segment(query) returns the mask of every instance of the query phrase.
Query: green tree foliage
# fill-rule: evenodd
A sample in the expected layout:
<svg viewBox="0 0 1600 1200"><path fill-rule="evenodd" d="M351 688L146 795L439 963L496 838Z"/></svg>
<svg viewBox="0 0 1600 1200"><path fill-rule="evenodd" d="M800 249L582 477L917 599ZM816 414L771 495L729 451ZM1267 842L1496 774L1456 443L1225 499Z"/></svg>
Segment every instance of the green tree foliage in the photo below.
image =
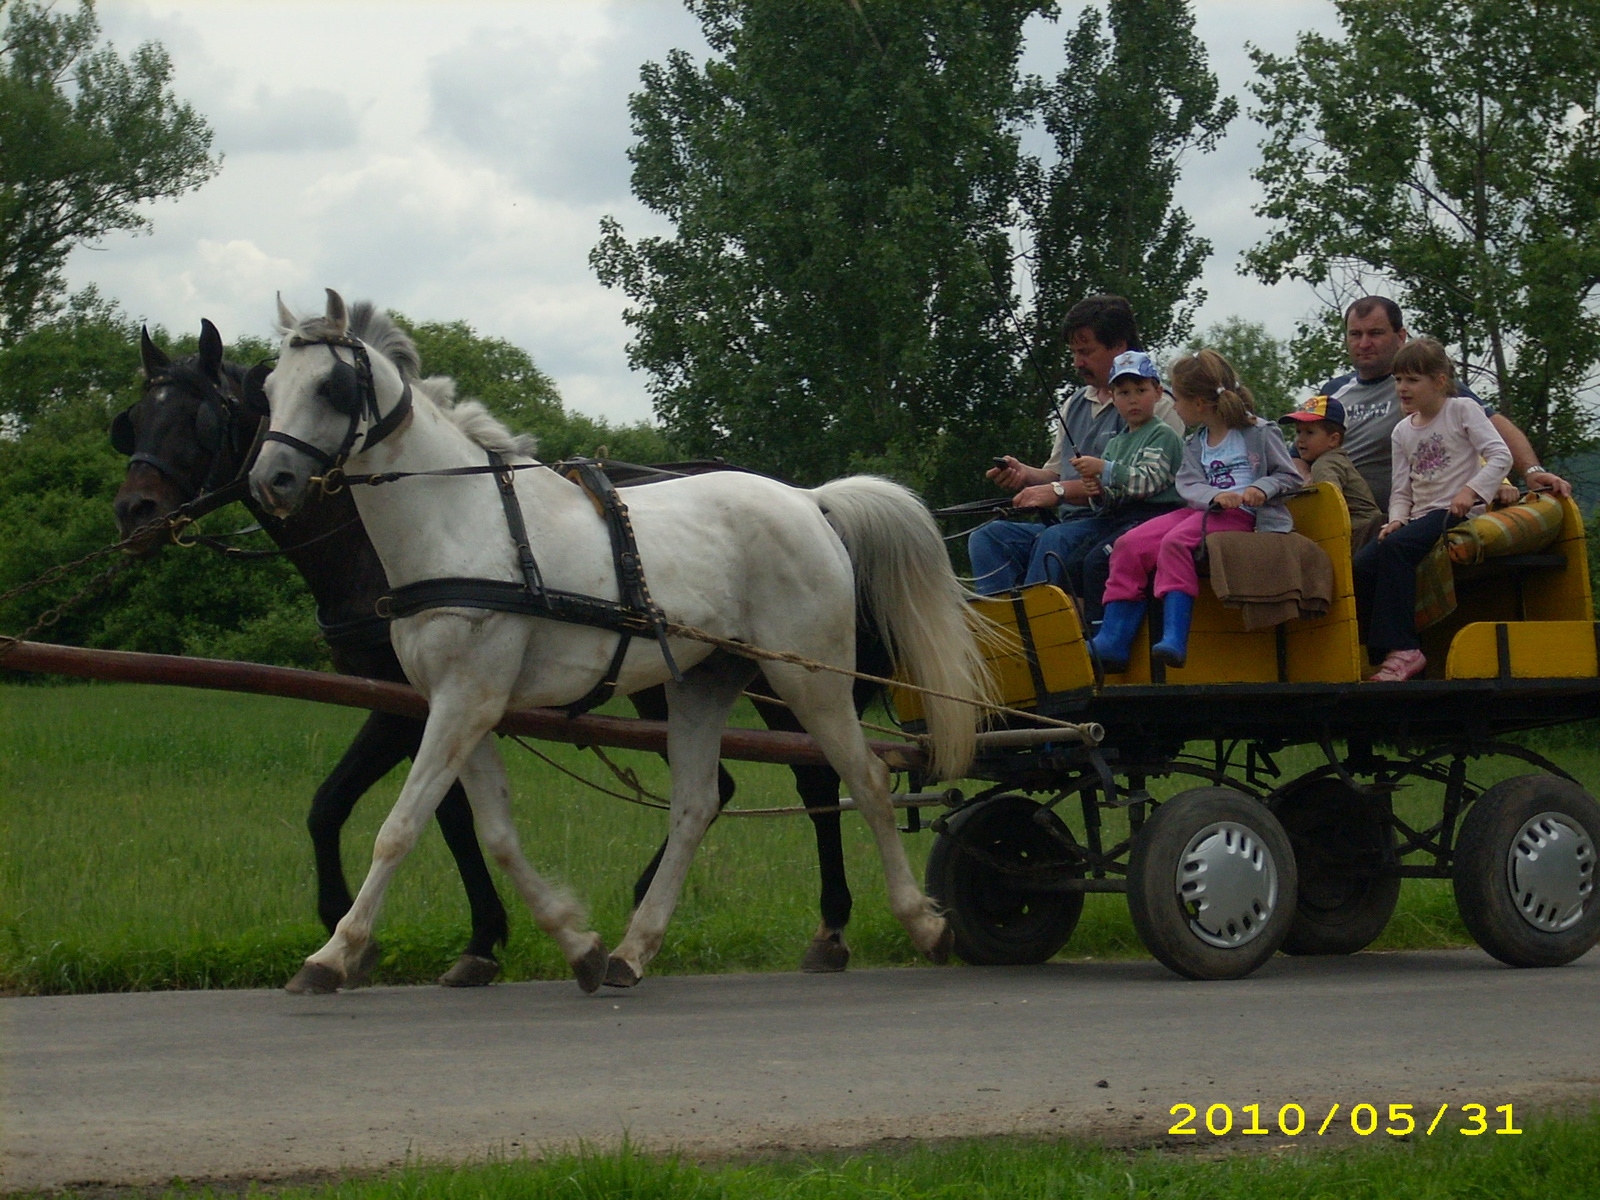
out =
<svg viewBox="0 0 1600 1200"><path fill-rule="evenodd" d="M34 579L49 569L118 540L111 506L128 464L108 443L111 415L137 399L140 377L137 323L90 291L0 353L0 417L9 418L10 429L0 432L0 548L0 593ZM313 602L295 570L283 558L243 561L219 557L203 547L168 547L130 566L107 591L72 609L40 638L78 645L228 658L316 668L329 665L327 650L316 629ZM653 425L618 427L564 410L554 384L524 351L501 339L479 335L462 321L410 324L397 317L418 342L426 370L457 377L461 396L477 396L516 427L538 434L550 458L607 447L613 457L664 462L676 456ZM0 605L0 634L21 631L48 608L76 594L98 567ZM252 523L246 509L236 504L205 519L203 527L212 534L234 532ZM272 343L245 336L227 347L228 359L249 364L273 353ZM175 339L157 328L152 337L175 358L197 351L196 331ZM271 544L258 533L240 544L265 548Z"/></svg>
<svg viewBox="0 0 1600 1200"><path fill-rule="evenodd" d="M1334 308L1385 280L1407 313L1408 326L1450 343L1471 386L1525 430L1542 456L1571 452L1590 438L1591 422L1581 402L1600 356L1600 121L1600 6L1589 0L1335 0L1343 37L1304 34L1290 57L1252 51L1260 78L1252 87L1268 134L1257 175L1267 194L1259 212L1275 223L1272 233L1247 256L1248 269L1267 282L1293 277L1324 288Z"/></svg>
<svg viewBox="0 0 1600 1200"><path fill-rule="evenodd" d="M137 211L140 202L182 194L209 179L220 165L209 153L212 134L204 119L170 90L172 68L160 44L143 43L125 60L112 48L98 46L100 29L91 0L81 0L75 12L62 12L35 0L0 0L5 23L0 35L0 344L15 341L51 310L62 287L62 266L73 247L113 231L146 229L149 221Z"/></svg>
<svg viewBox="0 0 1600 1200"><path fill-rule="evenodd" d="M1259 415L1274 420L1294 408L1299 380L1289 346L1271 335L1264 325L1234 316L1210 326L1186 348L1190 352L1206 347L1217 351L1233 366L1240 380L1251 390Z"/></svg>
<svg viewBox="0 0 1600 1200"><path fill-rule="evenodd" d="M1233 98L1221 98L1187 0L1108 0L1104 17L1098 7L1086 7L1065 43L1066 63L1053 85L1041 95L1040 116L1054 141L1056 157L1048 166L1030 162L1021 198L1031 245L1029 260L1037 295L1033 321L1039 348L1054 361L1062 351L1056 331L1069 308L1088 294L1111 292L1129 297L1147 343L1156 348L1181 344L1206 293L1195 286L1211 250L1210 242L1194 234L1192 220L1172 199L1184 156L1211 150L1239 109Z"/></svg>
<svg viewBox="0 0 1600 1200"><path fill-rule="evenodd" d="M690 454L714 453L809 484L851 468L883 470L924 488L934 497L965 496L993 453L1039 442L1038 413L1020 413L1014 378L1018 345L1006 310L1012 299L1008 220L1016 189L1023 100L1017 69L1024 20L1047 6L1029 0L689 0L714 54L701 68L681 51L643 68L643 89L632 98L634 193L674 224L673 236L630 239L608 218L591 260L603 282L628 294L631 362L649 373L657 412L668 434Z"/></svg>
<svg viewBox="0 0 1600 1200"><path fill-rule="evenodd" d="M37 635L40 639L97 647L239 658L308 667L324 666L328 658L317 637L311 600L295 571L281 558L248 563L221 558L204 549L167 546L147 560L132 564L108 590L67 612L56 626ZM5 591L118 539L111 505L128 464L109 444L107 428L111 414L138 397L131 375L110 393L94 390L52 406L19 437L0 440L0 527L8 531L0 543L0 591ZM57 583L0 605L0 633L14 633L28 627L39 613L75 595L104 562ZM236 505L209 518L204 526L213 533L235 529L249 522L248 513ZM129 342L136 362L137 343Z"/></svg>
<svg viewBox="0 0 1600 1200"><path fill-rule="evenodd" d="M636 462L666 462L677 456L659 429L647 423L619 426L566 410L554 380L538 367L528 352L504 339L479 334L465 321L412 323L399 313L390 313L416 342L426 374L447 375L455 380L458 398L477 399L515 430L536 435L541 456L551 460L574 455L594 455L603 448L606 457Z"/></svg>
<svg viewBox="0 0 1600 1200"><path fill-rule="evenodd" d="M11 419L19 429L38 417L96 396L104 406L113 395L126 391L139 369L138 327L92 287L73 296L64 311L59 311L13 342L0 344L0 414Z"/></svg>

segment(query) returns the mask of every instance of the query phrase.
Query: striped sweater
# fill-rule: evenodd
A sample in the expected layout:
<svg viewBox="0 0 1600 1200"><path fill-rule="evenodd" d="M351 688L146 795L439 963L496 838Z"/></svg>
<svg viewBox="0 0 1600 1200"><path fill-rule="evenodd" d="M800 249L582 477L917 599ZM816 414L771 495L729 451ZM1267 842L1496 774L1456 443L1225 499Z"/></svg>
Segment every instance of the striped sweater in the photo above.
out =
<svg viewBox="0 0 1600 1200"><path fill-rule="evenodd" d="M1173 484L1184 454L1181 438L1161 419L1153 418L1135 430L1125 430L1111 438L1102 456L1105 464L1101 478L1107 497L1116 502L1130 502L1182 504L1182 500Z"/></svg>

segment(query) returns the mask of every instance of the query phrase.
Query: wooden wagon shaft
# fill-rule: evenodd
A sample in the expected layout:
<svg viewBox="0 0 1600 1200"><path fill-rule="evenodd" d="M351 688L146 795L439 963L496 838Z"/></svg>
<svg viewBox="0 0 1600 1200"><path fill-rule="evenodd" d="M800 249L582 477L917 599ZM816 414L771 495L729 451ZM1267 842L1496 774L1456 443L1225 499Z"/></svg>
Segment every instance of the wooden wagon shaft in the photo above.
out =
<svg viewBox="0 0 1600 1200"><path fill-rule="evenodd" d="M0 668L67 675L109 681L172 685L285 697L426 718L428 702L410 686L335 674L223 660L92 649L22 641L8 650L0 645ZM566 743L665 752L667 744L666 722L592 715L571 718L552 708L507 711L496 732ZM825 765L826 759L809 734L729 728L722 737L723 759L797 765ZM869 747L894 770L921 766L922 752L912 744L869 740Z"/></svg>

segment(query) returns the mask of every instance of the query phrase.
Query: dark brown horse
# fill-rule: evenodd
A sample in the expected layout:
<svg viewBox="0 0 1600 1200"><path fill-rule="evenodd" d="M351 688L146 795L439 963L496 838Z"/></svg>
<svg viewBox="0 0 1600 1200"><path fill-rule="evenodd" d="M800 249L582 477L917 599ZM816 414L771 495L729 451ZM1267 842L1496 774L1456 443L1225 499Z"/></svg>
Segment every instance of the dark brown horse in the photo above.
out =
<svg viewBox="0 0 1600 1200"><path fill-rule="evenodd" d="M253 452L259 419L242 404L244 368L224 361L222 338L211 322L203 320L199 354L174 361L143 334L141 342L145 383L141 399L112 422L112 442L131 462L114 503L115 516L124 536L238 477ZM389 641L387 623L374 615L375 600L388 590L386 577L347 490L309 502L291 517L279 521L244 499L256 520L303 577L316 602L318 623L341 673L405 683L406 679ZM319 917L331 933L353 902L340 858L340 833L359 797L419 747L424 722L373 712L315 795L308 818L317 867ZM437 819L460 872L471 910L472 934L465 949L439 982L449 986L482 986L500 972L495 948L507 939L507 919L477 840L469 804L460 783L453 785L437 809ZM842 971L850 955L843 938L852 903L844 869L839 813L813 813L821 878L821 924L803 954L802 970ZM836 804L840 781L830 767L794 767L797 788L807 808ZM887 674L887 659L870 621L863 621L858 637L863 671ZM758 701L756 707L769 728L799 731L800 725L784 707ZM661 720L667 709L659 687L631 697L642 716ZM662 854L660 849L635 886L636 904L648 887ZM733 778L720 769L719 792L724 806L735 792ZM869 687L857 685L858 711L873 695ZM363 958L364 977L377 960L376 946ZM140 548L154 553L165 534Z"/></svg>

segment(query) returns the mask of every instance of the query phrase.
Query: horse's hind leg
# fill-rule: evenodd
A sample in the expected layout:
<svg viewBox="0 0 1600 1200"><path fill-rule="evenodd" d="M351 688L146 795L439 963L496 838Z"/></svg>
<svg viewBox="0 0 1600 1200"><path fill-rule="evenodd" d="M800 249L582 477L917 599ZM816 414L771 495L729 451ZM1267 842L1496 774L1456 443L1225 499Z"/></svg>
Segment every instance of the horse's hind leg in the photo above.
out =
<svg viewBox="0 0 1600 1200"><path fill-rule="evenodd" d="M815 837L820 880L820 924L802 956L801 970L810 974L843 971L851 955L843 934L849 921L853 903L848 884L843 855L840 814L836 812L814 812L810 814ZM805 808L830 808L838 804L840 776L829 766L792 766L797 792ZM756 699L755 706L764 723L772 730L802 732L803 727L785 705ZM758 680L752 691L763 692L765 680Z"/></svg>
<svg viewBox="0 0 1600 1200"><path fill-rule="evenodd" d="M611 957L604 982L614 986L634 986L659 950L695 851L718 810L716 785L722 732L732 709L756 669L745 660L718 653L686 673L684 684L669 686L668 751L672 774L671 808L668 839L658 871L634 913L626 935Z"/></svg>
<svg viewBox="0 0 1600 1200"><path fill-rule="evenodd" d="M889 771L868 749L851 698L849 685L841 676L817 674L787 664L765 663L762 668L774 688L818 744L841 777L874 836L884 871L891 910L907 931L917 949L935 962L944 962L950 954L952 935L945 920L921 889L912 873L898 829L888 791Z"/></svg>

